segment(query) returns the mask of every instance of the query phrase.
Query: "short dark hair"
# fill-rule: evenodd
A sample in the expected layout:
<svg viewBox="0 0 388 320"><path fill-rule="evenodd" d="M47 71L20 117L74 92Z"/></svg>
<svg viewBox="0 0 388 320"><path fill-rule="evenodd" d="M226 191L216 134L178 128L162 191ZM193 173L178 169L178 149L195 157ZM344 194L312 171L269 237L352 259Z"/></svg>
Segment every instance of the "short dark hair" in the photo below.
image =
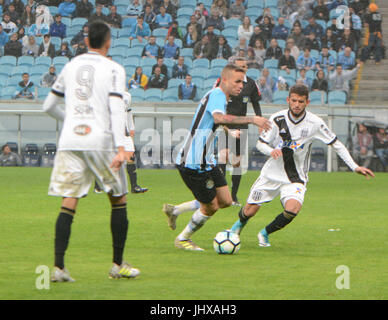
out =
<svg viewBox="0 0 388 320"><path fill-rule="evenodd" d="M88 34L89 44L91 48L98 49L102 48L105 43L110 39L111 34L109 26L104 22L100 21L97 21L90 24Z"/></svg>
<svg viewBox="0 0 388 320"><path fill-rule="evenodd" d="M234 71L236 72L240 72L245 74L245 70L242 68L234 64L227 64L223 69L221 75L221 77L223 77L230 72Z"/></svg>
<svg viewBox="0 0 388 320"><path fill-rule="evenodd" d="M305 96L307 100L308 98L309 100L309 90L307 86L303 84L296 84L292 86L289 91L289 96L291 96L291 94L296 94L300 96Z"/></svg>

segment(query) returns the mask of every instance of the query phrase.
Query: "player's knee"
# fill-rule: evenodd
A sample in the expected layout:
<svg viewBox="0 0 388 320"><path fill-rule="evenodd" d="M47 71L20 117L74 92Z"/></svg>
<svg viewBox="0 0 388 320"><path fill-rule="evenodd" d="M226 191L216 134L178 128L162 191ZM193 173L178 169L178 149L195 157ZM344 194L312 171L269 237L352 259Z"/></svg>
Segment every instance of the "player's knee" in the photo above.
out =
<svg viewBox="0 0 388 320"><path fill-rule="evenodd" d="M226 199L219 202L219 208L226 208L231 206L233 202L234 201L230 198L231 199Z"/></svg>

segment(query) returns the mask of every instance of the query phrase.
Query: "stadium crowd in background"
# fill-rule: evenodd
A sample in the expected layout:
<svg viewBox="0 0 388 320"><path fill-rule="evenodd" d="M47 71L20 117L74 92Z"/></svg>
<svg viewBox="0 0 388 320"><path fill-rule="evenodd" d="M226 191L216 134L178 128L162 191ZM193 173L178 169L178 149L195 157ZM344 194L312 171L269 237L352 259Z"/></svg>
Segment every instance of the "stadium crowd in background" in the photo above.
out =
<svg viewBox="0 0 388 320"><path fill-rule="evenodd" d="M143 50L141 57L146 58L155 58L162 57L173 61L167 65L168 71L162 70L163 77L162 84L154 84L154 67L151 74L147 68L141 68L149 85L134 85L133 74L128 75L128 88L145 88L154 87L169 88L169 80L175 78L184 80L186 74L196 67L191 65L197 59L207 58L210 62L220 59L228 60L237 56L247 58L250 69L259 70L255 75L259 86L264 68L268 68L273 81L266 81L267 101L272 102L272 96L280 89L286 90L297 81L305 83L310 87L318 77L317 73L322 69L328 85L313 88L327 93L331 90L343 90L348 96L351 77L338 79L338 73L334 66L341 65L343 71L354 70L358 61L364 62L372 56L378 64L385 54L382 38L381 18L377 5L367 0L337 0L333 1L293 0L266 1L264 8L255 7L250 0L216 0L204 3L197 1L196 6L185 7L185 2L177 0L129 0L128 5L124 11L118 6L123 2L98 0L68 0L64 1L42 0L34 1L6 0L0 2L1 25L0 30L0 55L41 57L46 56L53 58L59 56L71 58L87 51L84 41L90 23L97 20L106 21L112 28L127 30L123 37L139 43ZM183 50L192 48L191 56L184 55L192 61L183 75L172 71ZM342 6L348 6L350 16L350 25L341 26L335 19L341 14ZM87 22L79 26L78 33L74 34L65 19L86 18ZM362 25L368 25L370 30L369 42L362 48ZM191 80L198 88L211 89L200 82L194 73ZM227 21L236 19L241 21L231 28ZM127 17L133 17L134 23L126 24ZM182 14L182 8L192 8ZM231 33L235 34L235 40L230 37Z"/></svg>

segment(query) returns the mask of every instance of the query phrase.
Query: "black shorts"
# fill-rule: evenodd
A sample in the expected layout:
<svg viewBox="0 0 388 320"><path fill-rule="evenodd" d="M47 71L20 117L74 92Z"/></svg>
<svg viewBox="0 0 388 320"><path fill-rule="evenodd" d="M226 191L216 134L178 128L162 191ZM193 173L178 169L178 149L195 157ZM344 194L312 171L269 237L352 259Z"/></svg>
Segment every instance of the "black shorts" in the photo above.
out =
<svg viewBox="0 0 388 320"><path fill-rule="evenodd" d="M180 166L177 166L180 174L183 180L194 196L199 202L207 204L211 202L216 196L216 189L227 185L226 179L218 166L215 167L211 170L200 173L195 170Z"/></svg>

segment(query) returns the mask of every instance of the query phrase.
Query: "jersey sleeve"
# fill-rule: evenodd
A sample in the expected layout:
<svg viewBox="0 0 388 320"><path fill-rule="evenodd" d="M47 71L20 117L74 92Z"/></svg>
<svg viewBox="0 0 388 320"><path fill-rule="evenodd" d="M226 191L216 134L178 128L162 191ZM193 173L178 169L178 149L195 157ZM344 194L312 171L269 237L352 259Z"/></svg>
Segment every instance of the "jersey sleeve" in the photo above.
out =
<svg viewBox="0 0 388 320"><path fill-rule="evenodd" d="M125 70L121 67L119 68L113 68L111 72L112 72L112 77L111 75L110 81L109 96L116 96L123 99L123 95L126 87L126 79Z"/></svg>
<svg viewBox="0 0 388 320"><path fill-rule="evenodd" d="M215 89L209 94L209 98L206 110L212 114L217 113L215 112L225 114L226 112L226 98L224 93L219 89Z"/></svg>
<svg viewBox="0 0 388 320"><path fill-rule="evenodd" d="M271 127L269 130L265 131L262 132L259 137L259 142L264 143L268 145L272 145L279 133L278 132L278 127L275 122L274 120L274 116L271 116L269 120L271 123Z"/></svg>
<svg viewBox="0 0 388 320"><path fill-rule="evenodd" d="M315 136L315 138L323 142L328 145L332 145L336 140L337 142L337 137L327 126L325 122L321 119L320 120L317 124L318 127Z"/></svg>
<svg viewBox="0 0 388 320"><path fill-rule="evenodd" d="M64 97L65 95L65 90L66 68L67 65L65 65L65 66L60 73L58 77L52 86L51 92L56 95L60 97Z"/></svg>

